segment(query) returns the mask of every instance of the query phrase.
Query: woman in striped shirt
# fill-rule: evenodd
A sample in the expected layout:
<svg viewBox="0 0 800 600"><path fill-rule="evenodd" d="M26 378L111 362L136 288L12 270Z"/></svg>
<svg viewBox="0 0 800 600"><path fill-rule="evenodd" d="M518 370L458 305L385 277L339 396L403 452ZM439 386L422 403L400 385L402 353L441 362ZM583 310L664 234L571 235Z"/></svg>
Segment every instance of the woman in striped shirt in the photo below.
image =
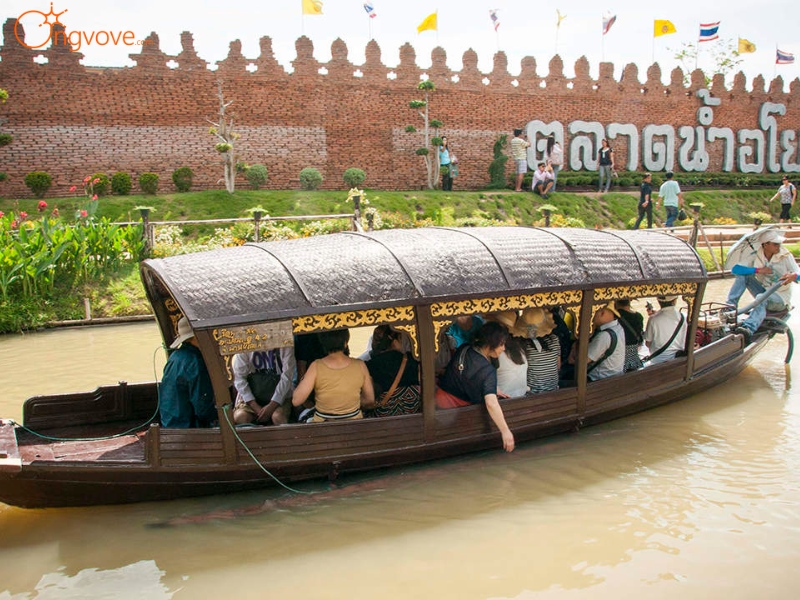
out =
<svg viewBox="0 0 800 600"><path fill-rule="evenodd" d="M552 314L548 310L541 308L532 308L524 310L517 323L517 328L527 333L527 340L525 350L528 363L527 382L531 393L539 393L558 389L561 347L558 337L554 334L555 324Z"/></svg>

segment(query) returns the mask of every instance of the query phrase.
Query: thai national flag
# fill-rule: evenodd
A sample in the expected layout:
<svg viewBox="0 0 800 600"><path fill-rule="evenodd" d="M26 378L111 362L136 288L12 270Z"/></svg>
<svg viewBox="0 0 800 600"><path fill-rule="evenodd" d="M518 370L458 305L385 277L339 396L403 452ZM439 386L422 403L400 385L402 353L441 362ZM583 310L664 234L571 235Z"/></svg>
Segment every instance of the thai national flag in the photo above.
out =
<svg viewBox="0 0 800 600"><path fill-rule="evenodd" d="M372 4L370 3L364 3L363 6L366 12L369 16L370 18L374 18L376 17L376 13Z"/></svg>
<svg viewBox="0 0 800 600"><path fill-rule="evenodd" d="M719 39L718 32L720 21L711 23L700 24L700 29L699 42L706 42L715 40Z"/></svg>
<svg viewBox="0 0 800 600"><path fill-rule="evenodd" d="M494 30L497 31L499 27L500 24L499 19L497 15L497 9L493 9L489 11L491 21L493 22Z"/></svg>
<svg viewBox="0 0 800 600"><path fill-rule="evenodd" d="M786 52L776 49L776 64L793 64L795 59L793 53Z"/></svg>
<svg viewBox="0 0 800 600"><path fill-rule="evenodd" d="M602 25L602 34L606 35L616 20L616 15L613 15L609 12L605 12L607 13L603 16Z"/></svg>

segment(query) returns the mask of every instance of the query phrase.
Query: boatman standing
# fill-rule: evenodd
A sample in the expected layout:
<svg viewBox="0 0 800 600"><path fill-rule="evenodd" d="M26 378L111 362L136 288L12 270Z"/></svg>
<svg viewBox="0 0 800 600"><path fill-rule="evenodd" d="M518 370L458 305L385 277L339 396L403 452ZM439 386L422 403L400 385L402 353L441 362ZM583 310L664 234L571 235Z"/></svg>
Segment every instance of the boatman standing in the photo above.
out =
<svg viewBox="0 0 800 600"><path fill-rule="evenodd" d="M790 283L797 282L800 270L793 256L782 244L786 238L778 231L770 228L759 237L761 243L756 252L743 257L731 270L736 279L728 294L727 303L736 307L746 288L756 298L771 286L780 281L784 284L764 302L753 308L746 319L734 331L744 336L746 343L762 323L768 310L773 313L791 309L791 292Z"/></svg>

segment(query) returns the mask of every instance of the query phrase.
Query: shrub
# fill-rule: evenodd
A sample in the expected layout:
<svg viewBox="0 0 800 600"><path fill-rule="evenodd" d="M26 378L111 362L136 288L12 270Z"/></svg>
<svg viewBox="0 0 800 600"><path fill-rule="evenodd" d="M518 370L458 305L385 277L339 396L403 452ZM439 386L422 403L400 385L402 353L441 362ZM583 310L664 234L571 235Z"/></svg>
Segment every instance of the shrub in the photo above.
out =
<svg viewBox="0 0 800 600"><path fill-rule="evenodd" d="M505 177L506 165L508 159L504 151L507 146L507 135L503 133L496 141L493 147L493 159L488 168L490 179L489 188L494 189L501 189L506 187ZM514 179L516 178L516 174L514 174Z"/></svg>
<svg viewBox="0 0 800 600"><path fill-rule="evenodd" d="M5 133L0 133L0 147L8 145L13 141L13 137L11 134Z"/></svg>
<svg viewBox="0 0 800 600"><path fill-rule="evenodd" d="M48 191L52 184L52 177L47 172L39 171L34 171L26 175L24 180L25 184L33 193L38 198L42 198Z"/></svg>
<svg viewBox="0 0 800 600"><path fill-rule="evenodd" d="M299 177L302 188L306 190L314 190L319 187L323 180L321 173L315 168L308 167L301 170Z"/></svg>
<svg viewBox="0 0 800 600"><path fill-rule="evenodd" d="M2 182L8 179L8 176L6 172L0 172L0 182Z"/></svg>
<svg viewBox="0 0 800 600"><path fill-rule="evenodd" d="M103 196L107 194L110 188L110 181L107 175L103 173L96 173L91 176L93 182L97 180L100 180L93 184L93 192L99 196Z"/></svg>
<svg viewBox="0 0 800 600"><path fill-rule="evenodd" d="M138 181L140 189L143 193L152 195L157 194L159 178L158 174L150 172L140 174Z"/></svg>
<svg viewBox="0 0 800 600"><path fill-rule="evenodd" d="M187 192L191 189L193 178L193 172L191 168L187 167L181 167L174 170L172 174L172 180L178 192Z"/></svg>
<svg viewBox="0 0 800 600"><path fill-rule="evenodd" d="M129 173L125 172L115 172L111 179L111 189L113 194L118 195L128 195L132 188L132 179Z"/></svg>
<svg viewBox="0 0 800 600"><path fill-rule="evenodd" d="M258 189L261 185L265 184L268 179L268 171L266 166L261 164L255 164L246 169L245 176L249 183L252 189Z"/></svg>
<svg viewBox="0 0 800 600"><path fill-rule="evenodd" d="M365 173L362 169L354 168L349 168L344 171L343 175L343 179L346 184L351 188L356 188L362 184L366 177Z"/></svg>

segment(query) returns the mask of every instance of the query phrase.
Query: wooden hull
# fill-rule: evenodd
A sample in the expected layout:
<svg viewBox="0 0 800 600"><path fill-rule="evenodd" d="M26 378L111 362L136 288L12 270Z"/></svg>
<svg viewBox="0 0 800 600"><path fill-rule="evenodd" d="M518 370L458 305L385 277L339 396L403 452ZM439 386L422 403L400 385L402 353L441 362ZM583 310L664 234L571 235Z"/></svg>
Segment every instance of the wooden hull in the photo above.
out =
<svg viewBox="0 0 800 600"><path fill-rule="evenodd" d="M28 508L143 502L241 491L274 485L274 481L259 468L229 430L165 430L158 427L105 442L40 443L10 423L0 424L0 502ZM324 477L335 478L338 474L419 462L501 447L500 436L482 406L435 412L435 427L425 430L423 414L340 423L237 429L242 441L274 476L285 482ZM727 380L739 373L769 339L763 334L742 350L740 338L732 335L693 353L693 376L686 381L687 359L680 359L589 385L582 403L576 388L506 400L502 404L506 419L519 442L574 430L686 398ZM154 392L144 384L120 393L86 399L88 395L46 399L39 406L48 417L62 410L77 422L111 402L118 415L130 420L153 409L141 401ZM36 430L37 417L35 401L26 425ZM84 435L95 430L85 425L64 430L75 435L78 430ZM139 409L132 411L129 395L135 395ZM46 416L40 416L40 425L47 422ZM46 432L60 436L59 429Z"/></svg>

